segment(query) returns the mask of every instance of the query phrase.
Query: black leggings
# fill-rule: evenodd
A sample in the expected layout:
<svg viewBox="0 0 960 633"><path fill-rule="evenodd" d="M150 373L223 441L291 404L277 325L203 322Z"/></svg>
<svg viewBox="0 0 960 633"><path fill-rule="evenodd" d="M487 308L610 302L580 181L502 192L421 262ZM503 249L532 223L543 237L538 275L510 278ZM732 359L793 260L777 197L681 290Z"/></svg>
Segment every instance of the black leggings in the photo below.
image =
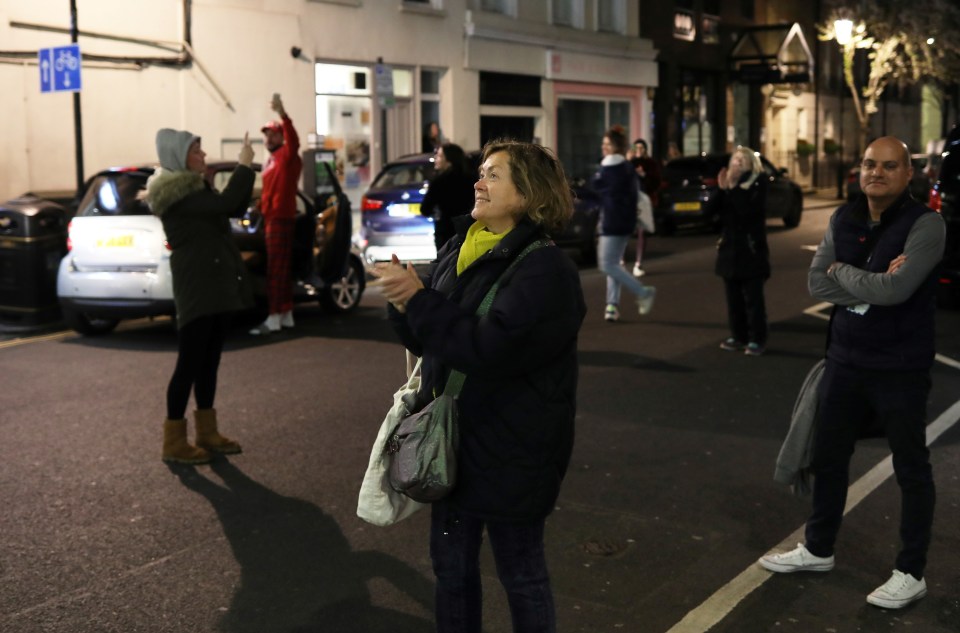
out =
<svg viewBox="0 0 960 633"><path fill-rule="evenodd" d="M184 418L192 387L198 409L208 409L213 407L215 396L219 363L225 339L230 323L230 313L221 313L198 317L178 330L178 356L176 366L167 390L167 417L172 420Z"/></svg>

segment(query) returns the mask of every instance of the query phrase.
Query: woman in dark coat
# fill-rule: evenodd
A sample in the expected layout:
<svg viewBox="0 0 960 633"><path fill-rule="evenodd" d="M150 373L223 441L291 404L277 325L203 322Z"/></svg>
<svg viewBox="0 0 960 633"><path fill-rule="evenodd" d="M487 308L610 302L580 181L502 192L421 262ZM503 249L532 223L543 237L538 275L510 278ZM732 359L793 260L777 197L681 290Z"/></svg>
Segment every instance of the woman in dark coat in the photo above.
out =
<svg viewBox="0 0 960 633"><path fill-rule="evenodd" d="M423 199L420 210L421 214L434 219L434 235L437 252L454 234L453 218L470 213L474 205L474 192L473 187L477 175L468 172L467 161L462 148L452 143L445 143L436 150L435 161L436 175L430 180L428 189Z"/></svg>
<svg viewBox="0 0 960 633"><path fill-rule="evenodd" d="M748 355L757 356L764 353L767 341L767 322L763 287L770 274L769 252L766 237L765 201L766 185L759 158L752 149L740 146L731 156L729 165L718 173L719 192L715 203L719 212L722 231L717 247L718 251L715 272L724 279L731 335L719 346L726 351L742 351Z"/></svg>
<svg viewBox="0 0 960 633"><path fill-rule="evenodd" d="M487 530L501 581L507 593L516 632L555 632L554 610L543 545L544 521L552 510L572 453L577 381L577 335L586 311L577 269L568 256L552 244L531 251L502 283L487 315L479 319L475 313L486 292L527 244L559 231L572 214L572 197L558 158L537 144L495 140L484 148L480 177L476 184L476 204L470 216L455 218L456 236L447 242L423 279L397 261L379 265L373 273L390 304L391 320L408 350L423 357L421 399L426 402L442 391L451 368L467 375L459 400L460 447L456 490L447 498L433 504L430 549L436 579L436 615L438 632L481 630L481 589L478 557L482 533Z"/></svg>
<svg viewBox="0 0 960 633"><path fill-rule="evenodd" d="M178 358L167 392L167 417L164 421L163 461L193 464L210 462L210 452L229 454L242 452L239 444L219 434L214 403L219 363L232 312L252 306L252 295L240 252L232 236L228 217L242 215L249 204L254 180L252 148L246 136L238 159L239 163L222 194L213 189L205 179L206 166L200 138L186 131L160 129L156 141L161 168L147 181L146 198L153 213L161 219L171 253L170 260L178 330ZM192 389L196 402L196 447L187 442L185 413Z"/></svg>

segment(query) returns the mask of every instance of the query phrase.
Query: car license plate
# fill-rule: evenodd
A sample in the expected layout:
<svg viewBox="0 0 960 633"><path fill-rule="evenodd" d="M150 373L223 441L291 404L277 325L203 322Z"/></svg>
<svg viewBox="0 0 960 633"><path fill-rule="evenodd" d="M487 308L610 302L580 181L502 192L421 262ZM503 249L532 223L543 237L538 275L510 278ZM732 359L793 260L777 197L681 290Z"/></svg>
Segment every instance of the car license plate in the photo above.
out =
<svg viewBox="0 0 960 633"><path fill-rule="evenodd" d="M96 244L96 248L132 248L134 245L134 235L117 235L109 237L97 239Z"/></svg>
<svg viewBox="0 0 960 633"><path fill-rule="evenodd" d="M388 206L388 215L392 217L410 217L420 214L420 203L396 203Z"/></svg>
<svg viewBox="0 0 960 633"><path fill-rule="evenodd" d="M701 207L701 202L678 202L673 205L674 211L681 212L700 211Z"/></svg>

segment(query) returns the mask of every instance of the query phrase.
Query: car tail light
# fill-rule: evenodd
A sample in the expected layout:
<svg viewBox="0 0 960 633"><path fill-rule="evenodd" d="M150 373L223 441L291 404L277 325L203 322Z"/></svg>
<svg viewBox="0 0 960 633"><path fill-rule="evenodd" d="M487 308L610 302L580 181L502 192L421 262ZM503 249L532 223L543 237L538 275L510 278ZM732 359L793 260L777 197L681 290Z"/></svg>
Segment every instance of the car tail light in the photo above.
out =
<svg viewBox="0 0 960 633"><path fill-rule="evenodd" d="M928 206L935 211L939 213L941 212L942 204L940 193L936 187L931 188L929 197Z"/></svg>
<svg viewBox="0 0 960 633"><path fill-rule="evenodd" d="M718 179L714 177L715 178L703 178L702 181L705 186L709 187L713 187L718 185Z"/></svg>
<svg viewBox="0 0 960 633"><path fill-rule="evenodd" d="M363 212L380 210L383 207L384 203L382 200L372 199L368 198L367 196L363 196L361 200L361 211Z"/></svg>
<svg viewBox="0 0 960 633"><path fill-rule="evenodd" d="M165 240L164 242L164 246L168 251L172 251L172 247L170 246L169 242Z"/></svg>
<svg viewBox="0 0 960 633"><path fill-rule="evenodd" d="M950 285L952 282L950 278L944 277L939 278L939 283L945 285Z"/></svg>
<svg viewBox="0 0 960 633"><path fill-rule="evenodd" d="M66 246L68 254L72 249L72 240L70 236L72 225L72 220L68 223L67 230L67 235Z"/></svg>

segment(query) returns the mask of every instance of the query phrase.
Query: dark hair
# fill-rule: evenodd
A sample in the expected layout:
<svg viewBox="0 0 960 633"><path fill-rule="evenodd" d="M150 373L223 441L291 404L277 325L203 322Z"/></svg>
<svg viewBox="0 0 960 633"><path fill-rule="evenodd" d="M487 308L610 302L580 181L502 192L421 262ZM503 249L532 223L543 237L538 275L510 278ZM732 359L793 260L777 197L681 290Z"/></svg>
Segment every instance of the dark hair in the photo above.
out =
<svg viewBox="0 0 960 633"><path fill-rule="evenodd" d="M628 146L627 137L622 127L618 125L615 125L608 129L604 135L611 142L617 154L625 154Z"/></svg>
<svg viewBox="0 0 960 633"><path fill-rule="evenodd" d="M633 143L635 145L640 145L643 147L644 151L648 153L649 152L649 148L647 143L644 139L640 138L636 139Z"/></svg>
<svg viewBox="0 0 960 633"><path fill-rule="evenodd" d="M562 231L573 213L573 197L561 163L554 152L538 144L504 139L497 139L488 142L483 148L482 157L483 163L491 155L501 152L508 154L511 180L526 202L523 212L525 216L535 223L544 227L549 234L555 235Z"/></svg>
<svg viewBox="0 0 960 633"><path fill-rule="evenodd" d="M464 150L459 145L452 143L444 143L439 146L443 151L445 159L450 165L451 170L458 172L466 173L469 169Z"/></svg>

